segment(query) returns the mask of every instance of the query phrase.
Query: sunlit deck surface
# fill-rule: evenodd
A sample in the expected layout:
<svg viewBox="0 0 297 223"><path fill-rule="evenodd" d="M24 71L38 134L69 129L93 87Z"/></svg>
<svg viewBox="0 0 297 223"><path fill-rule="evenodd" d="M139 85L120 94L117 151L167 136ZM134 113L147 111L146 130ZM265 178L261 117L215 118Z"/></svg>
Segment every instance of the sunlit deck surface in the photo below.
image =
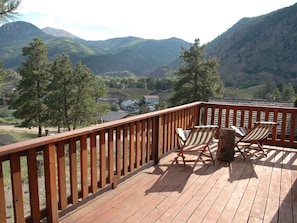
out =
<svg viewBox="0 0 297 223"><path fill-rule="evenodd" d="M120 183L116 189L111 189L71 211L59 219L61 223L74 222L194 222L285 222L297 222L297 154L294 149L266 146L267 156L252 157L245 160L239 154L235 154L235 160L230 163L216 161L215 166L210 163L204 164L199 162L193 170L191 162L184 167L182 163L172 163L177 153L172 153L161 159L159 164L145 168ZM214 144L212 150L216 149Z"/></svg>

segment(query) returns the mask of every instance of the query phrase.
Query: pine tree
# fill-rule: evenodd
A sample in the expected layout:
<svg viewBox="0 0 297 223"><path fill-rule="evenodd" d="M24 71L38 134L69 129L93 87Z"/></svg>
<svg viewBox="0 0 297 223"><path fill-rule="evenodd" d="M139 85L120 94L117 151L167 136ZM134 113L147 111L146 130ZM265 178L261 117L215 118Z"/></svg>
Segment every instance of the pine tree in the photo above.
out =
<svg viewBox="0 0 297 223"><path fill-rule="evenodd" d="M56 58L53 62L51 68L51 82L48 87L48 91L49 93L46 102L48 107L47 124L53 127L58 127L58 131L59 133L62 127L66 127L69 131L71 128L71 123L70 119L71 107L74 102L73 90L74 86L74 80L73 68L69 56L65 54L62 54Z"/></svg>
<svg viewBox="0 0 297 223"><path fill-rule="evenodd" d="M45 116L47 111L47 107L45 103L45 99L47 95L47 89L49 82L49 69L48 52L47 48L43 42L39 38L34 38L32 42L27 46L23 48L23 56L27 57L27 61L23 62L22 67L20 70L20 74L22 78L19 83L17 89L19 93L18 97L15 102L17 110L15 113L15 117L23 120L21 125L28 127L38 127L38 136L42 136L42 127L45 122Z"/></svg>
<svg viewBox="0 0 297 223"><path fill-rule="evenodd" d="M71 109L71 122L73 126L73 129L76 129L77 127L84 126L96 123L97 119L97 112L103 113L108 111L110 107L105 104L98 104L98 98L106 95L106 90L102 83L98 80L88 68L80 62L76 66L74 70L74 86L73 91L74 101L73 105Z"/></svg>
<svg viewBox="0 0 297 223"><path fill-rule="evenodd" d="M174 88L175 92L170 99L173 106L180 105L197 101L208 101L209 97L216 96L220 96L223 91L223 87L222 82L218 74L217 69L219 64L218 60L214 58L210 58L206 60L204 55L205 45L201 46L199 39L196 39L194 44L190 46L189 50L182 48L182 52L180 57L184 64L179 69L176 74L177 78Z"/></svg>
<svg viewBox="0 0 297 223"><path fill-rule="evenodd" d="M0 0L0 24L10 22L8 21L13 20L16 15L16 12L15 12L20 5L21 1L19 0Z"/></svg>

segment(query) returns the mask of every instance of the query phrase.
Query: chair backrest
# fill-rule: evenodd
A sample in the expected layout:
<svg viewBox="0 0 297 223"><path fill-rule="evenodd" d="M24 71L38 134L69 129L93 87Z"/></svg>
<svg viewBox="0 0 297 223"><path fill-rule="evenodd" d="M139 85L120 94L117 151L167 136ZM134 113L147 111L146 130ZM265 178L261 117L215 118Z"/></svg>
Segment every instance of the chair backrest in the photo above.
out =
<svg viewBox="0 0 297 223"><path fill-rule="evenodd" d="M214 137L216 130L217 132L218 126L214 125L206 125L204 126L194 126L191 130L185 142L185 145L197 145L208 144Z"/></svg>
<svg viewBox="0 0 297 223"><path fill-rule="evenodd" d="M176 132L179 137L183 142L186 141L186 137L184 133L184 130L181 128L176 128Z"/></svg>
<svg viewBox="0 0 297 223"><path fill-rule="evenodd" d="M253 125L255 126L247 132L246 135L241 138L241 141L249 142L252 141L257 141L266 139L269 135L271 131L274 126L278 125L278 123L274 122L257 122Z"/></svg>

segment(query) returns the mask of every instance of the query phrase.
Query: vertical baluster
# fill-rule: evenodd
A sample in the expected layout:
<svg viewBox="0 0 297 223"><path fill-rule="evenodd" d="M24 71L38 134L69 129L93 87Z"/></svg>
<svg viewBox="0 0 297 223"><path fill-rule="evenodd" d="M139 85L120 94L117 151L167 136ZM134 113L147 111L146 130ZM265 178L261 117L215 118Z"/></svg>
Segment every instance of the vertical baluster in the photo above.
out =
<svg viewBox="0 0 297 223"><path fill-rule="evenodd" d="M58 171L58 185L59 203L59 209L62 210L66 209L67 207L67 201L66 182L66 170L65 143L66 142L62 141L58 143L57 144L57 161L58 167L57 165Z"/></svg>
<svg viewBox="0 0 297 223"><path fill-rule="evenodd" d="M30 195L30 200L31 216L32 222L40 222L41 217L40 216L40 204L39 200L38 181L38 169L36 155L36 150L34 149L32 149L28 151L28 158L27 162L28 168L28 179Z"/></svg>
<svg viewBox="0 0 297 223"><path fill-rule="evenodd" d="M74 138L70 140L69 147L69 158L70 180L71 199L71 202L74 204L78 202L78 189L77 180L78 176L77 169L77 160L76 143L76 139Z"/></svg>
<svg viewBox="0 0 297 223"><path fill-rule="evenodd" d="M101 131L100 132L100 187L103 188L106 186L106 144L105 131L103 130Z"/></svg>
<svg viewBox="0 0 297 223"><path fill-rule="evenodd" d="M91 158L90 159L91 165L90 169L91 167L91 193L95 193L97 191L98 187L97 184L98 186L97 180L98 182L97 171L97 156L96 139L96 134L94 133L92 133L90 137L90 153Z"/></svg>
<svg viewBox="0 0 297 223"><path fill-rule="evenodd" d="M142 123L141 128L142 126L141 135L141 151L142 149L141 154L141 163L143 166L146 162L146 155L147 157L146 148L146 128L147 120L148 119L142 121Z"/></svg>
<svg viewBox="0 0 297 223"><path fill-rule="evenodd" d="M129 166L128 158L129 160L128 155L128 126L126 123L123 128L123 174L125 177L128 173L128 164Z"/></svg>
<svg viewBox="0 0 297 223"><path fill-rule="evenodd" d="M11 174L12 188L13 198L14 218L15 222L25 222L24 215L24 208L22 184L21 168L20 163L20 157L18 153L13 153L11 156L10 162Z"/></svg>
<svg viewBox="0 0 297 223"><path fill-rule="evenodd" d="M122 148L122 142L121 137L122 133L121 128L119 125L116 129L116 172L117 178L118 180L121 176L122 170L121 164Z"/></svg>
<svg viewBox="0 0 297 223"><path fill-rule="evenodd" d="M136 163L135 167L138 168L140 167L140 154L141 156L140 151L140 121L137 121L136 124L136 141L135 146L136 144L135 152L136 160L135 164Z"/></svg>
<svg viewBox="0 0 297 223"><path fill-rule="evenodd" d="M129 170L130 172L134 171L135 157L135 143L134 139L135 141L134 128L134 123L132 123L130 124L129 139Z"/></svg>
<svg viewBox="0 0 297 223"><path fill-rule="evenodd" d="M0 205L0 222L6 222L6 208L5 195L4 182L3 169L2 164L3 162L1 158L0 159L0 196L1 200Z"/></svg>
<svg viewBox="0 0 297 223"><path fill-rule="evenodd" d="M88 165L87 148L87 135L83 135L80 139L80 160L81 166L80 164L81 171L80 169L81 175L81 184L82 198L86 198L87 197L89 192L88 189Z"/></svg>
<svg viewBox="0 0 297 223"><path fill-rule="evenodd" d="M110 128L108 132L108 183L113 183L114 173L114 140L113 135L114 133L113 128Z"/></svg>
<svg viewBox="0 0 297 223"><path fill-rule="evenodd" d="M56 154L55 145L53 144L48 144L45 149L44 152L44 157L45 177L46 198L47 212L48 222L58 222L58 206L57 195L56 174Z"/></svg>

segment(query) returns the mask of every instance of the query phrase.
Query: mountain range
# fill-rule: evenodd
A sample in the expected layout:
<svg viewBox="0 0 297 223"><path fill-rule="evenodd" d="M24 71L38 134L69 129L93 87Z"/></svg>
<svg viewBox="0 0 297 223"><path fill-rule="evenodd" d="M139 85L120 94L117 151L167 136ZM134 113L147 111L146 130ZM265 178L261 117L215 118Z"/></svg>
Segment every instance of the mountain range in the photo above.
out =
<svg viewBox="0 0 297 223"><path fill-rule="evenodd" d="M180 64L179 58L181 51L181 47L187 48L192 44L176 37L162 40L146 39L135 37L126 37L95 41L87 41L77 37L66 31L47 27L42 30L30 23L18 21L4 25L0 29L0 59L6 69L17 69L24 59L22 55L22 48L30 43L36 37L42 39L48 48L49 56L51 60L63 53L68 54L74 64L80 61L89 67L95 75L124 75L131 73L140 76L155 76L162 77L173 74ZM256 85L264 82L268 79L278 82L282 81L295 83L295 89L297 86L297 3L289 7L283 8L261 16L250 18L243 18L233 26L206 45L206 57L218 57L220 61L219 72L226 86L239 86Z"/></svg>
<svg viewBox="0 0 297 223"><path fill-rule="evenodd" d="M158 67L172 63L179 57L181 51L181 47L188 47L189 43L180 39L173 38L162 40L144 39L136 37L127 37L96 41L87 41L77 37L65 31L47 27L48 28L40 29L32 24L25 22L17 21L0 27L0 61L4 61L4 68L10 68L14 69L20 66L24 59L22 55L22 48L32 42L34 37L38 37L45 43L48 48L48 56L52 60L63 52L70 56L72 63L76 63L80 61L91 69L94 74L115 73L129 72L138 76L147 75L153 70Z"/></svg>

